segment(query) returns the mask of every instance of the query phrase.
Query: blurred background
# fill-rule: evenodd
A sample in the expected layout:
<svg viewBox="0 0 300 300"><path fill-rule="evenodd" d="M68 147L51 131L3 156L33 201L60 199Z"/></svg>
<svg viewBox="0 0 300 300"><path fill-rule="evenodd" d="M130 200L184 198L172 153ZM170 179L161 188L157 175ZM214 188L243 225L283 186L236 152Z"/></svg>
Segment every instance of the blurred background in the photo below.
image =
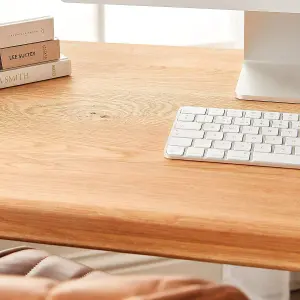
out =
<svg viewBox="0 0 300 300"><path fill-rule="evenodd" d="M63 40L102 41L113 43L152 44L158 45L195 46L204 46L230 48L243 48L243 13L232 11L205 10L172 8L163 8L145 7L109 6L89 4L69 4L63 3L59 0L11 0L9 1L1 0L0 22L46 15L53 15L55 18L56 33L59 38Z"/></svg>

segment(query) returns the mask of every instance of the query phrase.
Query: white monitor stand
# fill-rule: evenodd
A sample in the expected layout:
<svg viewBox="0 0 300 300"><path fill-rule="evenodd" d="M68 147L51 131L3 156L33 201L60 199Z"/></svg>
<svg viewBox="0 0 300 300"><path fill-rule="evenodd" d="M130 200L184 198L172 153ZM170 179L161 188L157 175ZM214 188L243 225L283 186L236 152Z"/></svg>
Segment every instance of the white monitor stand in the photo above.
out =
<svg viewBox="0 0 300 300"><path fill-rule="evenodd" d="M245 10L245 59L236 89L236 98L246 100L256 100L267 101L300 103L300 4L300 0L186 0L63 0L67 2L98 3L99 4L115 4L149 6L183 7L198 8Z"/></svg>
<svg viewBox="0 0 300 300"><path fill-rule="evenodd" d="M300 37L299 33L300 25L300 14L260 12L245 12L245 58L239 80L236 89L236 96L238 99L286 102L293 102L300 103Z"/></svg>

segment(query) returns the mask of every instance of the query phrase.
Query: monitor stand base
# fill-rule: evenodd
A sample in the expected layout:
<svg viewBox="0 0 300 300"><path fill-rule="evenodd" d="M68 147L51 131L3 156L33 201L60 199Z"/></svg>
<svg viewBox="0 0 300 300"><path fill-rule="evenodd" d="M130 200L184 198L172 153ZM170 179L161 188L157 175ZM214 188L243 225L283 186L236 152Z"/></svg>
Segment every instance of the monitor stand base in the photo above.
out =
<svg viewBox="0 0 300 300"><path fill-rule="evenodd" d="M245 12L245 59L236 90L236 97L239 99L294 103L300 103L300 41L299 37L300 19L300 14L260 12Z"/></svg>
<svg viewBox="0 0 300 300"><path fill-rule="evenodd" d="M266 64L259 62L248 62L246 61L243 66L236 90L236 98L242 100L253 100L277 102L300 103L300 65L278 65L266 63Z"/></svg>

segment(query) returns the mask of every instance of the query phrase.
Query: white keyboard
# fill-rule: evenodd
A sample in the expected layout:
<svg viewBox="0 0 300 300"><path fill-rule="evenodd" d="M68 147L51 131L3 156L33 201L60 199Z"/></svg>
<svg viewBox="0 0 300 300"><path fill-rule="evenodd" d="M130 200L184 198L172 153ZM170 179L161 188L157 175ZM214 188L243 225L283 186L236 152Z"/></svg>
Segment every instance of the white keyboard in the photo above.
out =
<svg viewBox="0 0 300 300"><path fill-rule="evenodd" d="M181 107L178 112L172 129L165 148L165 157L172 159L190 160L241 164L267 166L289 168L300 168L300 114L275 112L242 110L216 108L194 107Z"/></svg>

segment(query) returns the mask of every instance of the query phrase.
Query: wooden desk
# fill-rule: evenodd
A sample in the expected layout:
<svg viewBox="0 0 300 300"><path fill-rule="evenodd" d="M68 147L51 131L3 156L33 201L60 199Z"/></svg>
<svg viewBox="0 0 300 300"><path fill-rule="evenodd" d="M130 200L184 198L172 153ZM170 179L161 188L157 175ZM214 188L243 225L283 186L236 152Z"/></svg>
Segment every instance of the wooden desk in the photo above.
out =
<svg viewBox="0 0 300 300"><path fill-rule="evenodd" d="M234 99L234 89L242 61L242 52L191 48L120 45L106 45L87 43L63 43L63 52L72 57L74 70L72 78L64 78L0 91L0 131L1 143L0 168L0 238L139 253L180 258L295 270L300 270L300 171L270 168L173 161L163 159L163 148L178 107L182 105L191 105L300 112L300 105L293 105L238 101Z"/></svg>

